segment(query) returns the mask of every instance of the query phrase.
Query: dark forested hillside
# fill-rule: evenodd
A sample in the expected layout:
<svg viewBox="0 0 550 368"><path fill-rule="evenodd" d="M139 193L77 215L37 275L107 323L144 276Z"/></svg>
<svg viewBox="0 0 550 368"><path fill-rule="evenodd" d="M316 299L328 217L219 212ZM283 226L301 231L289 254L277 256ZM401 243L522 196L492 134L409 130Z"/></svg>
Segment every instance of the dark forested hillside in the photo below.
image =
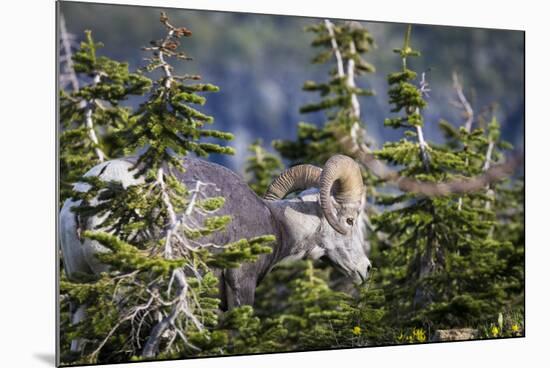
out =
<svg viewBox="0 0 550 368"><path fill-rule="evenodd" d="M224 86L218 94L211 96L206 110L217 118L218 127L235 132L237 153L231 158L215 155L210 158L224 164L243 174L247 147L259 136L267 143L274 139L290 139L296 135L296 122L301 121L299 108L313 99L301 90L304 80L323 80L328 66L308 64L316 51L308 46L312 36L302 30L317 20L308 18L183 10L173 9L170 13L175 22L184 24L203 39L203 43L185 42L186 51L200 62L177 66L187 73L197 72L208 77L212 83ZM415 70L427 73L427 77L432 86L429 98L430 103L425 112L427 121L426 130L429 138L441 142L443 138L437 126L439 119L458 121L461 112L449 103L454 97L452 74L455 70L464 80L465 90L478 113L488 109L491 104L498 104L497 114L503 128L503 136L517 146L523 145L523 53L524 42L522 33L496 30L416 25L415 30L415 42L424 57L412 61ZM144 54L139 52L144 40L159 38L161 33L149 20L157 16L157 8L65 3L61 5L68 29L81 41L85 29L92 29L97 39L105 43L104 52L114 59L128 61L132 69L142 65ZM388 23L362 22L372 34L376 45L375 50L368 55L368 61L377 67L377 73L357 83L375 91L375 96L362 102L371 137L381 147L384 141L399 139L398 133L382 127L389 108L385 76L399 66L399 61L393 57L392 48L401 43L403 25ZM310 122L319 125L323 123L322 113L308 118ZM140 99L129 99L136 104Z"/></svg>

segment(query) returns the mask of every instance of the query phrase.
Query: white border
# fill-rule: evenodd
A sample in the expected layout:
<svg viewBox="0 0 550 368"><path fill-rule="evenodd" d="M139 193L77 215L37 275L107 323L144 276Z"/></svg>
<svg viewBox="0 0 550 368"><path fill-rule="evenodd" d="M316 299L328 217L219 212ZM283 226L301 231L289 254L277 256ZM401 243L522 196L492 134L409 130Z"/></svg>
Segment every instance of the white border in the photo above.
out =
<svg viewBox="0 0 550 368"><path fill-rule="evenodd" d="M294 0L234 0L230 2L222 0L137 0L119 1L113 0L108 3L146 5L296 15L321 16L375 20L486 27L526 30L527 58L526 62L527 232L527 337L523 339L415 346L408 346L192 360L117 366L124 367L215 367L230 366L263 368L298 365L320 367L347 366L396 366L451 367L484 366L517 367L530 362L546 361L549 329L548 266L550 244L545 229L548 204L548 190L546 185L549 127L548 108L549 66L547 12L541 2L497 1L464 0L451 2L442 0L366 1L351 0L298 2ZM55 212L54 141L54 82L54 2L50 0L13 0L2 4L1 60L0 151L1 262L2 282L0 304L0 367L37 367L53 365L55 321L54 316L54 216Z"/></svg>

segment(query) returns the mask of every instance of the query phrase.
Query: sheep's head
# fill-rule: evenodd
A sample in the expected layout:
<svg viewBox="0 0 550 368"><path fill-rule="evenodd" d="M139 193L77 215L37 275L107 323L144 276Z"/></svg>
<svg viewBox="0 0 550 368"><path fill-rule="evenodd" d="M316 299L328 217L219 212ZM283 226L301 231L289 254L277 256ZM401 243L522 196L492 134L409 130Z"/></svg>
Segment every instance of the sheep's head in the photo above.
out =
<svg viewBox="0 0 550 368"><path fill-rule="evenodd" d="M300 165L287 169L272 182L263 199L268 200L281 200L289 193L313 187L319 188L318 204L323 215L319 222L318 233L315 237L315 253L357 282L363 282L367 279L371 264L364 250L364 224L362 217L364 203L363 184L360 168L354 160L344 155L335 155L328 160L323 169L312 165Z"/></svg>

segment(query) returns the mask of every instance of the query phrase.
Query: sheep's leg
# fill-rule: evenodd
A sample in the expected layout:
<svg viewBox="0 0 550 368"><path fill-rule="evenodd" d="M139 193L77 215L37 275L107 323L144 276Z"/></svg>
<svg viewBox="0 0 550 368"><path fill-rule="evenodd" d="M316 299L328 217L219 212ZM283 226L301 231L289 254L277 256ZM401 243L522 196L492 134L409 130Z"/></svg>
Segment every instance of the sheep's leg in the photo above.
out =
<svg viewBox="0 0 550 368"><path fill-rule="evenodd" d="M247 277L238 269L224 270L225 287L227 303L228 310L244 305L253 305L256 285L256 280L251 277Z"/></svg>
<svg viewBox="0 0 550 368"><path fill-rule="evenodd" d="M73 325L77 324L86 318L86 305L82 303L76 310L73 314L71 320L71 324ZM77 352L77 353L81 351L83 343L83 339L72 339L71 344L70 351L73 352Z"/></svg>

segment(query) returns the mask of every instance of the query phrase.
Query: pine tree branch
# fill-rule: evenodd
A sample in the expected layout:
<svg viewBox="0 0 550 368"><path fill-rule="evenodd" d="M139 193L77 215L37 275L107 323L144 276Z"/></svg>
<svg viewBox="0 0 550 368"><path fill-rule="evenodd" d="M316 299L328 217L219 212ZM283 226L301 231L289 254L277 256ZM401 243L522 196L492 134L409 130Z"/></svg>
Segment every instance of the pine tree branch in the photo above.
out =
<svg viewBox="0 0 550 368"><path fill-rule="evenodd" d="M258 145L254 147L254 152L256 160L256 161L259 165L263 164L264 158L262 147L258 144Z"/></svg>

